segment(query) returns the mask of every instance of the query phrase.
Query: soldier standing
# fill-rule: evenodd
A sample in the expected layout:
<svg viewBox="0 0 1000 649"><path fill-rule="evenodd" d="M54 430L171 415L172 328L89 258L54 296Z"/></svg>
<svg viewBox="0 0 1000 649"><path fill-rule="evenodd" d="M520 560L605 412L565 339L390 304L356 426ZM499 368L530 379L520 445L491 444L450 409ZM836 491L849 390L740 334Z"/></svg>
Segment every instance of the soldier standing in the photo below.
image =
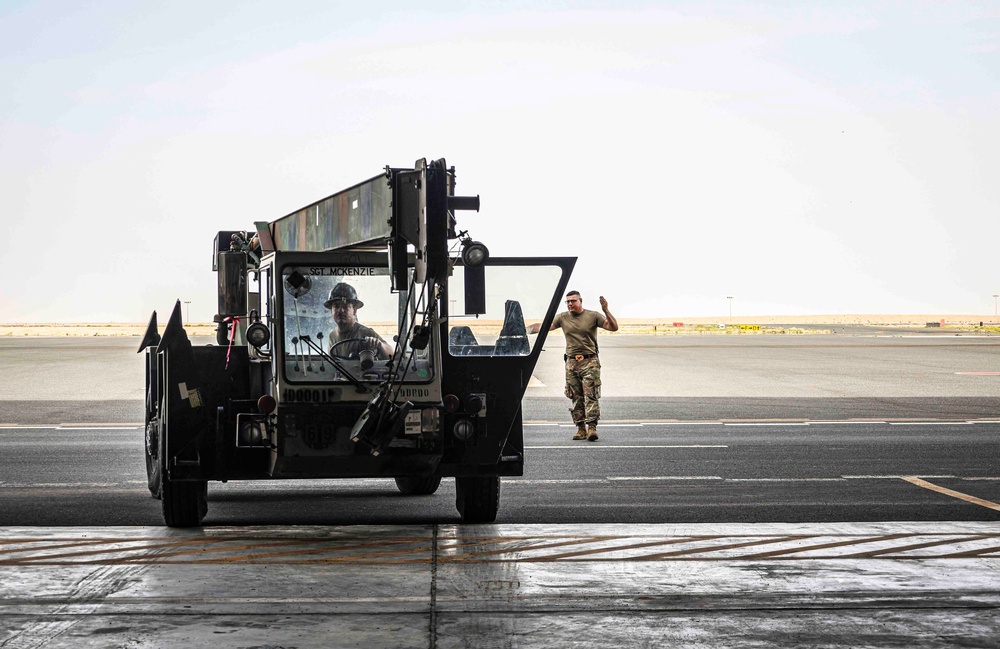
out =
<svg viewBox="0 0 1000 649"><path fill-rule="evenodd" d="M571 413L578 430L572 439L598 441L597 424L600 417L601 367L598 356L597 329L602 328L609 331L617 331L619 327L616 319L609 310L607 301L603 295L599 297L603 313L584 309L581 294L577 291L570 291L566 296L567 310L556 315L549 330L562 327L566 341L566 351L564 356L566 372L565 394L572 402ZM538 333L541 323L534 323L528 327L528 333Z"/></svg>

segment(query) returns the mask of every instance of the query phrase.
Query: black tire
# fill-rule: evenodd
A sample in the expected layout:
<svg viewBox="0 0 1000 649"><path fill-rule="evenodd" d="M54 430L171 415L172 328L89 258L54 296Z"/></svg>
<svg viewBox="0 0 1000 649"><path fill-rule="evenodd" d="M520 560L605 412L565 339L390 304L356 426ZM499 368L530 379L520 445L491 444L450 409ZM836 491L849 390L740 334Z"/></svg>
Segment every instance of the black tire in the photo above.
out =
<svg viewBox="0 0 1000 649"><path fill-rule="evenodd" d="M195 527L200 525L207 512L207 481L174 481L169 478L166 468L167 459L165 431L161 425L159 437L159 457L157 463L160 475L160 496L164 521L167 526L180 528Z"/></svg>
<svg viewBox="0 0 1000 649"><path fill-rule="evenodd" d="M161 489L163 517L167 526L180 528L193 527L199 526L207 512L207 481L171 481L164 476Z"/></svg>
<svg viewBox="0 0 1000 649"><path fill-rule="evenodd" d="M500 476L475 476L473 477L456 477L456 506L463 523L487 523L495 521L499 510L500 492Z"/></svg>
<svg viewBox="0 0 1000 649"><path fill-rule="evenodd" d="M155 498L161 499L161 492L162 472L158 456L159 442L159 423L157 419L153 418L146 424L145 439L145 459L148 487L151 495Z"/></svg>
<svg viewBox="0 0 1000 649"><path fill-rule="evenodd" d="M429 495L435 493L440 486L441 480L441 476L406 476L395 478L396 485L400 492L405 495Z"/></svg>

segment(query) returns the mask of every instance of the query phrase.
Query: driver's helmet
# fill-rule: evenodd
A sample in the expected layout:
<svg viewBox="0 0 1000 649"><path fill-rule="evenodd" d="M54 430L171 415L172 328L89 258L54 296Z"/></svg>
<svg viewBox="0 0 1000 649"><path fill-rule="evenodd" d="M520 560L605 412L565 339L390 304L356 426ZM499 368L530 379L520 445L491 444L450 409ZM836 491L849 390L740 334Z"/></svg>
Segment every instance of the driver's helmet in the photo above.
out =
<svg viewBox="0 0 1000 649"><path fill-rule="evenodd" d="M335 302L339 302L343 301L352 304L357 308L362 308L364 304L358 297L356 289L352 286L344 282L340 282L334 286L330 293L329 298L324 304L324 308L331 309Z"/></svg>

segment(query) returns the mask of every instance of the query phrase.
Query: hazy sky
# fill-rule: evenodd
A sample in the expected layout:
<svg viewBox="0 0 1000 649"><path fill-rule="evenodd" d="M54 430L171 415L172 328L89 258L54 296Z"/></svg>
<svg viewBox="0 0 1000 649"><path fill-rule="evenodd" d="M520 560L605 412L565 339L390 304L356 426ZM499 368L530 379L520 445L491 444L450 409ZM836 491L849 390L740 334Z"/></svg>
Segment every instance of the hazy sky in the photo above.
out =
<svg viewBox="0 0 1000 649"><path fill-rule="evenodd" d="M145 321L153 308L165 315L176 299L190 302L191 320L210 320L217 305L210 247L217 230L251 228L254 220L270 220L393 166L442 157L458 168L458 194L481 194L482 212L460 214L460 223L498 255L579 255L573 284L593 309L603 293L619 317L727 315L731 295L734 315L845 313L992 313L1000 283L1000 8L996 2L543 2L156 2L6 2L0 8L0 277L0 321Z"/></svg>

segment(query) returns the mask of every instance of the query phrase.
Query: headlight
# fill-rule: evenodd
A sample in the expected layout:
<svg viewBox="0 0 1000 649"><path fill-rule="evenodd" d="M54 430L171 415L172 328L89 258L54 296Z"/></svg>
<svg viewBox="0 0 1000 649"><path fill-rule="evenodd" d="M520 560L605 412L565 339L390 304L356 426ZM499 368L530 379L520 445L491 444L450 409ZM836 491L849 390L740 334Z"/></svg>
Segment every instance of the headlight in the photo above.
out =
<svg viewBox="0 0 1000 649"><path fill-rule="evenodd" d="M477 267L482 265L489 259L489 252L486 246L482 243L466 239L463 243L462 259L465 265L471 267Z"/></svg>
<svg viewBox="0 0 1000 649"><path fill-rule="evenodd" d="M260 322L252 323L247 329L246 336L248 343L257 349L260 349L268 344L271 335L267 326Z"/></svg>

